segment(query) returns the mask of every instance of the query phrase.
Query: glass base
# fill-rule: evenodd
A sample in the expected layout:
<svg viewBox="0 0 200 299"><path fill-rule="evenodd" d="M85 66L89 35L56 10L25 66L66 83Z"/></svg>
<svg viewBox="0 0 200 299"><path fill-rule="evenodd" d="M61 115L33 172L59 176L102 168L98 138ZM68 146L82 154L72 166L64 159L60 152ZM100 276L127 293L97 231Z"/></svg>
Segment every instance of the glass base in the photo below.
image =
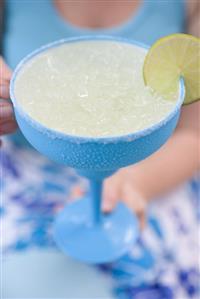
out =
<svg viewBox="0 0 200 299"><path fill-rule="evenodd" d="M102 214L99 223L92 222L92 206L89 197L88 197L67 205L61 213L56 218L53 231L55 241L58 247L66 254L80 261L88 263L104 263L113 261L127 252L135 242L139 231L137 218L133 214L124 204L120 203L112 213L108 214Z"/></svg>

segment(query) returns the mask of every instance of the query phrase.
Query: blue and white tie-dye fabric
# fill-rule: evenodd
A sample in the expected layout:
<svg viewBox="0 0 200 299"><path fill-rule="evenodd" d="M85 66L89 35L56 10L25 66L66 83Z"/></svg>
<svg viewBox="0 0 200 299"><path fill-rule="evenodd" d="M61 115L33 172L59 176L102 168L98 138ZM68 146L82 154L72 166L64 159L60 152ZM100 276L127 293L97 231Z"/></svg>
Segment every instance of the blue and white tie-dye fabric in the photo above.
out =
<svg viewBox="0 0 200 299"><path fill-rule="evenodd" d="M129 253L113 263L99 266L103 273L113 278L113 292L118 299L178 299L199 298L199 283L200 276L198 264L199 258L199 229L200 213L198 196L200 186L198 180L194 180L191 184L186 184L179 189L164 198L155 201L149 209L149 218L148 225L142 233L140 238ZM51 234L51 225L55 215L68 201L75 200L87 191L87 181L77 176L73 170L53 163L30 148L18 148L5 139L2 149L0 163L2 177L1 188L2 199L0 209L0 214L3 230L2 246L4 255L12 252L21 251L35 247L48 248L55 247Z"/></svg>

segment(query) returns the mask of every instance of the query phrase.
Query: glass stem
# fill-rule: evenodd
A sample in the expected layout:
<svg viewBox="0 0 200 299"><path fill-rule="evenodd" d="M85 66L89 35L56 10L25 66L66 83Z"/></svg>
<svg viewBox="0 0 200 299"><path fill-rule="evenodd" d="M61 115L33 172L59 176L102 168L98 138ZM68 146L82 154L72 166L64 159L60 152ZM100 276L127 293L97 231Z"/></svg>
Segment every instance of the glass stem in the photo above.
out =
<svg viewBox="0 0 200 299"><path fill-rule="evenodd" d="M91 194L91 200L92 216L93 224L99 224L101 221L101 205L102 187L102 180L90 180Z"/></svg>

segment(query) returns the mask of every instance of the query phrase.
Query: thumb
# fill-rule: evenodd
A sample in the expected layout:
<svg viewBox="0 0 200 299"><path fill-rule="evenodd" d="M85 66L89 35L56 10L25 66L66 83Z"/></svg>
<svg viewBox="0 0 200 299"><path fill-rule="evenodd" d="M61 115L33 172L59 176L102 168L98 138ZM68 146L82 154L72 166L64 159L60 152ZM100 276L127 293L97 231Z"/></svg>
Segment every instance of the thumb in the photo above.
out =
<svg viewBox="0 0 200 299"><path fill-rule="evenodd" d="M102 211L105 213L108 213L112 211L116 206L118 202L120 197L119 190L119 185L116 183L114 178L110 178L106 180L104 184L103 195L102 207Z"/></svg>

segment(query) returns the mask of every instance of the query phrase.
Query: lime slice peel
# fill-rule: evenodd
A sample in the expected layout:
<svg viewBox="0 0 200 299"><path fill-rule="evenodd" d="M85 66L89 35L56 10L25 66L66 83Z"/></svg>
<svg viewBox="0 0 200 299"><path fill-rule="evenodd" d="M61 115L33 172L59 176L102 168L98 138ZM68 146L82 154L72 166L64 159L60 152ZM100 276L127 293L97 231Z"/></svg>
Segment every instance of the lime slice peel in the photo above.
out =
<svg viewBox="0 0 200 299"><path fill-rule="evenodd" d="M167 99L171 99L173 94L177 93L180 78L183 77L184 79L186 90L186 94L184 104L189 104L200 99L200 38L195 37L187 34L173 34L160 39L151 47L146 56L143 68L143 75L145 84L149 86L159 94Z"/></svg>

